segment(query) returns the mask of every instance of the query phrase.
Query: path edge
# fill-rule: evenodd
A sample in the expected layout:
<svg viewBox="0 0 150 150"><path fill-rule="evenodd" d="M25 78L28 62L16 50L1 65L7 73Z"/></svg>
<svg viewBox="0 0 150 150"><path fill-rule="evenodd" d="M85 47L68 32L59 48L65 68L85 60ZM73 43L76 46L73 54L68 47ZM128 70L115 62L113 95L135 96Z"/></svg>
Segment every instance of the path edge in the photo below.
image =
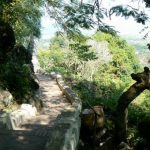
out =
<svg viewBox="0 0 150 150"><path fill-rule="evenodd" d="M66 115L62 118L58 120L57 125L53 134L52 135L51 140L48 140L46 144L45 150L77 150L77 148L79 140L81 123L80 112L81 114L82 104L81 99L78 97L70 87L66 85L61 75L59 74L53 73L52 75L51 73L51 78L55 79L59 87L62 92L66 97L71 105L70 106L68 110L65 110Z"/></svg>

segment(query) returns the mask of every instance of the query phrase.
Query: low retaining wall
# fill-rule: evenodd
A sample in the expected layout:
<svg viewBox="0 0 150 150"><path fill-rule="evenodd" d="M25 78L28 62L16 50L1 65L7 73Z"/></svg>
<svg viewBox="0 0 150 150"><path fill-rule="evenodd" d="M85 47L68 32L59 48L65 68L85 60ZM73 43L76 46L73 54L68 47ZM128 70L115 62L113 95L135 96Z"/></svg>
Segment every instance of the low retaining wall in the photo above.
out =
<svg viewBox="0 0 150 150"><path fill-rule="evenodd" d="M67 86L65 84L61 76L53 73L52 77L55 78L58 85L62 92L66 97L70 103L70 105L63 109L65 110L60 114L56 120L55 124L52 128L52 133L51 131L50 136L46 143L45 150L76 150L79 140L81 122L80 115L82 105L81 101L73 91ZM10 113L5 113L0 115L0 126L1 124L5 126L9 129L14 130L18 128L21 124L25 122L26 119L36 116L36 112L37 112L36 108L28 104L22 104L22 105L20 109Z"/></svg>
<svg viewBox="0 0 150 150"><path fill-rule="evenodd" d="M56 81L58 85L62 91L69 101L71 105L67 108L64 108L64 111L57 120L56 125L54 128L54 133L52 133L51 139L47 142L45 150L76 150L79 141L80 129L81 123L80 114L82 106L82 105L81 101L73 91L66 85L65 84L61 76L54 73L51 76L56 79Z"/></svg>
<svg viewBox="0 0 150 150"><path fill-rule="evenodd" d="M29 104L22 104L20 108L20 109L14 111L9 113L4 113L0 115L0 124L7 128L7 129L11 130L15 130L28 119L32 117L36 116L37 110L36 108Z"/></svg>

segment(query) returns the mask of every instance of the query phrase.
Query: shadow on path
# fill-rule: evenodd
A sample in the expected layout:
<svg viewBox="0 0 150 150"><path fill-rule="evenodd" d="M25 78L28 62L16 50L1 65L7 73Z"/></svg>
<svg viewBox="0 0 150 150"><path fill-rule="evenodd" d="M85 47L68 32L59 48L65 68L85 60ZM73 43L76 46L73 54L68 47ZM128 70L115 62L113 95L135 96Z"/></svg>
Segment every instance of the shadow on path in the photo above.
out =
<svg viewBox="0 0 150 150"><path fill-rule="evenodd" d="M67 100L62 94L55 80L53 80L46 76L42 75L38 75L38 76L40 83L40 87L41 93L40 98L43 102L45 107L43 109L36 117L28 119L25 123L23 123L21 127L20 127L16 130L8 130L1 126L0 127L0 150L44 150L46 142L52 140L49 138L54 137L55 133L57 137L57 131L60 130L64 131L67 130L69 124L66 124L66 126L63 126L63 130L60 124L58 123L64 115L62 115L66 108L70 105L67 101ZM65 137L59 137L61 138L57 140L60 140Z"/></svg>

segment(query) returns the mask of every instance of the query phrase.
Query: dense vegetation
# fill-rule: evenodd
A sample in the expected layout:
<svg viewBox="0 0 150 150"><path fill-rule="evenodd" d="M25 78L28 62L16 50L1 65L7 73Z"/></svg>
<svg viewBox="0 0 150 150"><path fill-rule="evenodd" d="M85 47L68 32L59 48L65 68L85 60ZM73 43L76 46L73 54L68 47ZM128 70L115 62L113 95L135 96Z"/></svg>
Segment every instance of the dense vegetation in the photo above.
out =
<svg viewBox="0 0 150 150"><path fill-rule="evenodd" d="M87 37L78 44L74 41L70 40L65 36L56 35L50 42L50 46L48 50L39 50L39 60L41 67L48 73L53 71L61 73L65 78L66 82L76 91L82 100L83 104L83 108L89 108L89 104L93 106L102 104L104 107L106 115L111 115L115 117L116 104L118 104L118 100L121 94L133 84L134 82L130 75L131 73L135 73L140 72L142 67L135 52L135 50L132 46L128 45L126 41L117 36L102 32L98 32L91 37ZM129 108L129 122L130 128L128 138L133 145L137 143L141 140L138 136L137 131L135 127L141 122L150 120L149 112L150 104L148 100L150 95L149 91L146 91L143 93L133 101ZM108 121L107 127L111 129L114 125Z"/></svg>
<svg viewBox="0 0 150 150"><path fill-rule="evenodd" d="M84 49L79 51L72 49L69 44L73 44L64 36L57 36L52 39L49 50L39 50L39 61L42 67L45 71L50 73L52 71L59 72L65 76L66 80L70 82L70 84L74 90L76 90L83 101L84 106L87 106L87 101L92 105L100 104L104 104L104 105L109 107L114 110L118 99L121 94L124 90L128 88L133 82L130 76L131 73L140 71L141 67L137 58L135 52L134 48L128 45L127 42L121 39L117 36L112 36L114 35L98 32L90 38L88 38L82 43L80 47L82 48L83 44L88 43L93 40L96 44L101 43L99 47L95 47L91 42L90 52L97 57L89 58L85 60L80 58L82 53L83 58L87 53ZM140 119L144 119L144 116L148 118L148 112L150 104L148 100L149 96L149 92L145 92L145 94L143 94L135 100L130 109L131 114L129 115L133 123L137 123ZM103 48L105 50L103 53Z"/></svg>
<svg viewBox="0 0 150 150"><path fill-rule="evenodd" d="M150 0L138 1L138 9L133 5L115 5L111 8L105 8L100 0L89 1L89 2L74 0L67 1L59 0L38 0L34 1L26 0L1 0L0 3L0 85L4 90L8 89L19 102L30 102L26 95L32 96L34 89L38 88L36 81L35 83L33 68L31 61L34 44L34 39L40 37L40 21L42 14L42 9L45 8L49 14L49 16L55 20L60 29L56 36L51 41L50 47L48 51L41 50L39 56L40 64L45 71L50 72L52 71L61 72L72 87L76 91L83 101L84 108L88 103L92 105L102 104L108 109L112 111L116 110L117 101L122 92L130 86L133 82L130 77L131 72L132 73L140 72L141 68L135 54L134 49L123 40L118 37L114 28L106 24L104 20L106 17L111 19L111 15L121 16L126 18L133 17L135 21L144 25L149 20L148 16L141 6L142 4L146 8L150 7ZM129 113L130 120L129 120L132 125L136 125L141 120L149 120L149 108L150 104L148 100L150 95L147 91L131 104ZM149 82L146 82L150 73L149 68L144 68L144 72L140 74L132 74L132 79L135 79L136 83L143 83L147 86L144 90L150 88ZM90 38L86 37L82 34L82 29L91 30L89 29L96 28L98 32ZM135 85L134 90L139 90ZM21 47L17 45L21 43ZM127 118L123 121L127 122ZM148 33L145 36L146 39Z"/></svg>
<svg viewBox="0 0 150 150"><path fill-rule="evenodd" d="M33 89L34 89L38 88L38 84L34 81L34 77L32 63L31 61L32 57L31 53L28 48L28 50L23 46L16 46L15 44L16 42L14 33L11 27L7 24L1 21L0 27L0 40L3 41L0 45L0 69L0 88L3 88L3 90L7 90L13 94L15 100L20 103L27 102L29 102L29 97L33 95ZM5 35L5 38L3 38L3 35Z"/></svg>
<svg viewBox="0 0 150 150"><path fill-rule="evenodd" d="M33 66L31 61L32 57L32 53L34 45L34 40L33 42L34 37L39 37L40 33L40 22L41 12L39 7L37 6L42 6L37 2L32 8L32 10L30 6L34 3L33 2L24 0L25 1L7 1L3 0L1 1L0 2L0 89L7 90L13 95L15 101L19 103L23 103L24 102L29 103L30 99L30 97L32 97L34 93L34 89L38 88L38 84L36 83L34 79Z"/></svg>

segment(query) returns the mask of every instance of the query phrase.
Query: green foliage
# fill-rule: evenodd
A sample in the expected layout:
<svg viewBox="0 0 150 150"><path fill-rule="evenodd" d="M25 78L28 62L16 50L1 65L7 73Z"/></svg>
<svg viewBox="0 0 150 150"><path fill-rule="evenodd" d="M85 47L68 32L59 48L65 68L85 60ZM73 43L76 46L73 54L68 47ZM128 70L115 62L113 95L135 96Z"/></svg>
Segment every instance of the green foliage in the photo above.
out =
<svg viewBox="0 0 150 150"><path fill-rule="evenodd" d="M60 50L56 49L52 49L54 50L40 50L39 53L38 57L40 65L41 65L41 69L42 67L45 71L49 72L53 71L60 72L64 74L67 72L65 68L64 59L65 61L65 56L62 50L58 49Z"/></svg>
<svg viewBox="0 0 150 150"><path fill-rule="evenodd" d="M5 57L1 57L0 70L0 81L4 89L8 89L13 95L15 99L16 100L20 103L27 102L29 102L29 98L25 99L28 95L29 97L33 95L34 90L38 88L38 84L35 81L32 73L33 73L31 60L32 56L29 51L22 46L18 46L12 47L9 46L10 49L3 49L1 48L1 52L3 52L3 56ZM7 43L3 43L5 47ZM8 35L8 40L11 36ZM3 51L2 50L5 50L5 52ZM8 42L7 45L8 47Z"/></svg>
<svg viewBox="0 0 150 150"><path fill-rule="evenodd" d="M135 52L133 47L129 46L125 40L121 40L118 36L114 36L110 34L106 34L98 33L95 36L94 34L94 39L97 41L107 41L109 44L110 53L111 53L113 57L112 60L111 64L115 69L117 75L119 76L130 75L133 71L135 72L139 71L139 65L137 57L135 56Z"/></svg>
<svg viewBox="0 0 150 150"><path fill-rule="evenodd" d="M127 18L131 16L138 22L143 24L149 19L145 12L136 9L128 5L126 6L115 6L107 10L107 8L104 8L100 1L100 0L89 1L87 2L83 2L75 0L70 1L58 0L35 0L37 1L31 0L1 0L0 5L0 18L12 25L15 31L16 35L17 42L21 42L28 43L29 35L33 34L34 36L39 37L40 35L40 21L42 14L41 8L45 7L49 14L51 18L55 19L56 23L61 27L61 32L66 32L69 37L73 38L82 36L82 32L81 29L89 29L97 27L97 30L107 33L116 34L115 30L110 26L103 21L104 18L109 17L114 14Z"/></svg>
<svg viewBox="0 0 150 150"><path fill-rule="evenodd" d="M98 88L96 92L95 92L101 101L106 105L108 105L112 107L113 108L115 108L116 103L120 95L123 91L131 82L130 74L133 72L137 72L139 69L139 64L137 59L135 55L134 49L130 46L128 45L126 41L122 40L117 36L114 36L110 34L98 33L96 33L93 37L93 39L99 42L102 41L106 41L109 43L108 48L109 46L109 50L112 56L112 60L108 63L104 64L99 64L99 68L97 72L94 76L94 80L95 80L98 86L96 87Z"/></svg>
<svg viewBox="0 0 150 150"><path fill-rule="evenodd" d="M115 30L110 26L103 21L104 18L109 17L114 14L123 16L123 17L127 18L130 16L134 18L137 22L144 24L148 19L148 18L144 11L141 11L134 8L128 5L129 6L115 6L109 10L106 9L108 8L103 8L103 6L99 0L95 0L91 2L90 1L86 2L82 2L75 0L69 1L59 0L35 0L37 1L31 0L2 0L0 3L0 18L9 23L12 25L15 31L16 35L17 42L22 42L25 44L27 44L29 40L29 35L34 35L35 37L39 37L40 35L40 21L42 14L41 8L45 7L49 14L51 18L55 19L56 23L61 27L61 32L66 32L69 37L74 39L75 38L82 36L82 30L80 29L89 29L97 27L97 30L99 30L106 33L110 33L114 35L116 34Z"/></svg>
<svg viewBox="0 0 150 150"><path fill-rule="evenodd" d="M56 36L50 40L51 45L50 43L50 49L56 49L54 50L67 47L67 41L65 41L65 37L61 36L57 35L59 36ZM58 32L58 34L59 34L59 33Z"/></svg>
<svg viewBox="0 0 150 150"><path fill-rule="evenodd" d="M138 23L146 24L144 23L149 19L148 15L141 11L140 13L137 9L135 9L132 7L128 5L126 6L118 5L120 6L115 6L110 9L109 14L110 16L114 14L115 12L116 16L122 16L126 18L127 20L129 17L133 17Z"/></svg>
<svg viewBox="0 0 150 150"><path fill-rule="evenodd" d="M7 88L11 93L12 91L13 96L18 100L22 99L23 98L28 95L31 95L32 88L31 87L31 71L29 66L27 65L18 65L17 63L9 62L8 63L0 65L1 68L0 73L0 81L3 82L3 87Z"/></svg>
<svg viewBox="0 0 150 150"><path fill-rule="evenodd" d="M70 5L64 7L64 11L66 12L65 19L66 17L66 21L65 23L67 27L77 30L79 26L80 27L83 28L88 29L92 27L94 22L92 21L94 20L90 19L90 15L93 15L94 11L94 6L89 4L86 4L80 5L76 3L75 2L74 6L76 5L76 7L73 7L72 5L68 6Z"/></svg>
<svg viewBox="0 0 150 150"><path fill-rule="evenodd" d="M71 45L71 51L69 45L67 48L67 44L63 43L62 45L66 45L64 49L57 40L61 42L60 37L56 38L51 42L50 51L43 51L39 53L39 58L42 69L43 67L47 71L52 69L59 71L59 69L64 72L71 73L74 78L80 82L76 85L76 89L83 99L90 101L92 104L103 103L112 107L115 108L116 101L125 88L128 86L131 81L130 74L138 71L139 67L138 61L134 53L134 49L130 46L123 40L116 36L110 34L106 34L98 32L91 38L94 40L99 42L104 41L108 42L109 51L112 57L112 59L107 63L100 61L100 58L97 58L96 51L88 45L86 45L86 42L82 43L76 43ZM58 48L52 48L57 45ZM57 54L57 60L55 57ZM66 40L61 40L64 41Z"/></svg>
<svg viewBox="0 0 150 150"><path fill-rule="evenodd" d="M89 2L85 2L81 3L81 2L76 0L70 1L63 1L63 0L59 2L57 0L55 5L54 3L54 8L52 4L51 6L51 0L46 6L48 7L46 7L49 13L50 17L55 19L57 23L61 28L61 32L66 32L70 39L79 38L82 36L83 36L81 29L88 29L88 30L98 26L98 30L102 30L103 32L107 31L106 32L116 33L115 32L112 27L111 27L103 22L103 20L105 17L109 17L107 15L107 10L99 5L99 2L96 0L91 3Z"/></svg>
<svg viewBox="0 0 150 150"><path fill-rule="evenodd" d="M97 52L101 52L101 48L94 50L94 47L90 47L89 45L86 45L86 41L79 43L72 44L72 49L70 49L69 42L66 37L62 37L58 36L52 39L50 47L50 50L46 51L40 51L39 56L39 60L42 68L48 72L52 71L61 72L69 83L72 88L76 91L83 101L83 106L88 108L87 101L92 105L104 104L104 105L109 107L114 110L116 106L118 100L120 96L129 86L133 84L133 81L130 76L131 73L135 73L140 71L141 67L135 54L134 48L128 45L126 41L121 39L117 36L114 36L110 34L102 33L98 32L90 38L95 41L104 43L104 41L108 43L109 52L111 56L110 60L105 62L100 60L102 59L97 56ZM141 118L148 118L149 110L150 105L148 101L149 95L148 91L143 94L136 99L129 109L129 119L135 124L141 120ZM97 59L86 59L86 52L90 53L90 49L94 53ZM85 55L81 54L85 51Z"/></svg>
<svg viewBox="0 0 150 150"><path fill-rule="evenodd" d="M114 35L118 34L117 33L114 29L115 28L105 23L104 20L106 18L111 18L111 16L115 14L117 16L125 17L127 19L130 17L134 18L135 21L139 23L145 24L145 22L149 20L149 18L145 10L141 9L140 8L141 0L139 3L138 1L134 8L132 4L132 3L128 5L124 6L125 5L116 5L116 6L113 4L114 7L110 8L105 8L103 2L99 0L89 1L80 1L76 0L66 1L63 0L59 1L50 1L48 0L47 3L46 7L49 13L50 17L55 19L57 23L61 28L61 32L66 32L69 37L70 38L75 39L73 38L82 36L82 30L80 29L88 29L97 28L97 31L100 31ZM139 5L139 9L136 8L137 5ZM135 2L136 1L132 2L135 3ZM116 2L111 2L114 3Z"/></svg>
<svg viewBox="0 0 150 150"><path fill-rule="evenodd" d="M42 14L40 8L41 5L42 7L42 0L35 1L31 0L14 0L7 3L8 2L3 3L3 7L2 12L0 18L6 22L12 25L16 35L17 42L20 43L28 44L29 37L30 35L34 35L35 37L39 37L40 35L40 29L41 25L40 21Z"/></svg>
<svg viewBox="0 0 150 150"><path fill-rule="evenodd" d="M76 51L74 52L77 53L78 59L82 61L84 61L93 60L97 58L95 53L90 51L90 47L92 47L84 44L76 43L74 44L70 44L71 51L72 50Z"/></svg>
<svg viewBox="0 0 150 150"><path fill-rule="evenodd" d="M58 71L64 74L72 73L78 75L80 74L81 64L84 64L85 61L96 59L96 56L94 52L89 49L91 47L84 44L86 43L80 43L80 44L77 42L69 42L66 38L66 36L57 36L51 39L50 49L48 51L40 50L39 55L39 61L41 65L42 68L47 71L52 71L50 70Z"/></svg>

